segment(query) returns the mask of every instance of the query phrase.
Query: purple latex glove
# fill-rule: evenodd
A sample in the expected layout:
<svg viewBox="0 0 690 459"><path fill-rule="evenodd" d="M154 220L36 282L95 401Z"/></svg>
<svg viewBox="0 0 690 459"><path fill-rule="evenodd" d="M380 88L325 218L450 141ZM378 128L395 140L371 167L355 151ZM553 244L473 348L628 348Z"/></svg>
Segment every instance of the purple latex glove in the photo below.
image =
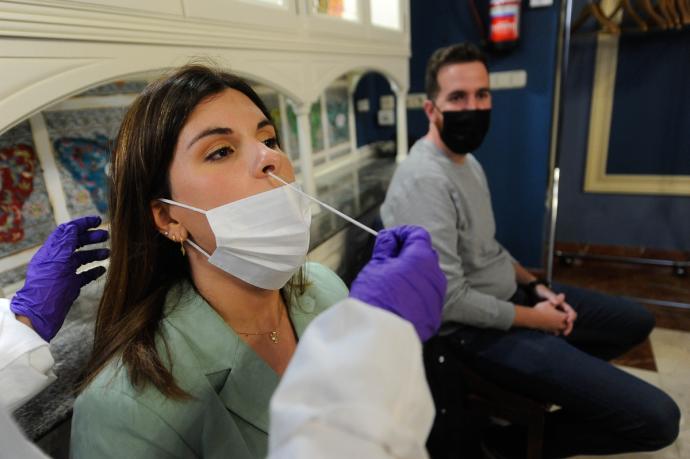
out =
<svg viewBox="0 0 690 459"><path fill-rule="evenodd" d="M104 230L88 230L101 224L101 218L97 216L87 216L59 225L50 235L44 244L29 262L24 286L12 298L10 308L15 315L22 315L29 318L34 329L44 340L49 341L53 338L62 325L69 309L78 296L82 287L102 275L106 270L102 267L96 267L79 274L75 272L80 266L94 261L106 259L109 255L109 249L100 249L75 251L83 246L108 240L108 232Z"/></svg>
<svg viewBox="0 0 690 459"><path fill-rule="evenodd" d="M447 283L446 278L439 265L438 255L432 247L429 233L421 227L411 226L401 226L394 228L380 231L377 237L371 260L360 272L352 284L349 296L369 304L389 311L411 322L422 341L426 341L436 333L440 327L442 311Z"/></svg>

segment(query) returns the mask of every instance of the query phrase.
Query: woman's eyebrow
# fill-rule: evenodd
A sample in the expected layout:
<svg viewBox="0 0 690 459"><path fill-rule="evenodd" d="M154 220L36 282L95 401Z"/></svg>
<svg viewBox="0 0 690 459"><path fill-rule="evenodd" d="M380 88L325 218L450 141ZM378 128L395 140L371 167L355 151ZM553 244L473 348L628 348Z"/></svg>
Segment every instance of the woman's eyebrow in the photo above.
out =
<svg viewBox="0 0 690 459"><path fill-rule="evenodd" d="M188 145L187 148L188 149L196 142L202 138L209 136L216 135L228 135L233 133L232 129L225 127L214 127L212 128L208 128L203 131L194 137Z"/></svg>
<svg viewBox="0 0 690 459"><path fill-rule="evenodd" d="M264 127L269 126L273 127L275 130L275 126L273 122L272 122L266 118L262 119L257 125L257 130L258 130Z"/></svg>

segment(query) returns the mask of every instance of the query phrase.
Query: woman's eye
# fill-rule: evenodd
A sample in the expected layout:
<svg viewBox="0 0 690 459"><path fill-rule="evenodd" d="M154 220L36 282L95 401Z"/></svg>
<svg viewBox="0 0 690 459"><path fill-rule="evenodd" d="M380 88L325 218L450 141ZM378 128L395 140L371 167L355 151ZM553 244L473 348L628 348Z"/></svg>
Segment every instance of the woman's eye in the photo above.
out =
<svg viewBox="0 0 690 459"><path fill-rule="evenodd" d="M222 147L215 150L205 158L208 161L216 161L224 158L228 156L233 153L233 150L229 147Z"/></svg>
<svg viewBox="0 0 690 459"><path fill-rule="evenodd" d="M266 145L268 148L275 149L278 147L277 139L276 137L272 137L263 141L264 145Z"/></svg>

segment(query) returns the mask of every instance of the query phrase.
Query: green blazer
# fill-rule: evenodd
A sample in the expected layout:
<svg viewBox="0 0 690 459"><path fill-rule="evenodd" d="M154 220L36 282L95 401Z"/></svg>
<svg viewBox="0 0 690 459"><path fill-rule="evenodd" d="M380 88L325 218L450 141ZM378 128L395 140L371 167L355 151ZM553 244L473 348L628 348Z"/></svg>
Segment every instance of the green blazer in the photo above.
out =
<svg viewBox="0 0 690 459"><path fill-rule="evenodd" d="M140 392L133 388L119 360L112 361L76 399L72 421L71 456L75 458L250 458L265 457L267 450L270 399L279 382L279 376L248 346L235 333L190 285L186 283L168 293L160 332L167 342L171 353L170 367L179 386L192 395L193 399L182 401L169 400L150 384ZM289 313L298 338L317 314L347 296L347 288L337 275L321 265L309 262L306 273L310 284L305 293L294 302Z"/></svg>

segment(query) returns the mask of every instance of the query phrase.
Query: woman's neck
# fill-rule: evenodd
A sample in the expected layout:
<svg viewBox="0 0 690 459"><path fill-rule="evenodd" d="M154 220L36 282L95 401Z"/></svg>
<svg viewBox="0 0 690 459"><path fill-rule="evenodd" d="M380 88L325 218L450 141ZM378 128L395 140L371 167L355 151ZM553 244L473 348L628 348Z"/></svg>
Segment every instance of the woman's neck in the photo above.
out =
<svg viewBox="0 0 690 459"><path fill-rule="evenodd" d="M204 298L223 319L230 326L236 331L257 332L276 326L281 299L279 290L266 290L251 285L235 277L230 275L208 262L205 257L194 250L188 251L192 280L196 288Z"/></svg>

